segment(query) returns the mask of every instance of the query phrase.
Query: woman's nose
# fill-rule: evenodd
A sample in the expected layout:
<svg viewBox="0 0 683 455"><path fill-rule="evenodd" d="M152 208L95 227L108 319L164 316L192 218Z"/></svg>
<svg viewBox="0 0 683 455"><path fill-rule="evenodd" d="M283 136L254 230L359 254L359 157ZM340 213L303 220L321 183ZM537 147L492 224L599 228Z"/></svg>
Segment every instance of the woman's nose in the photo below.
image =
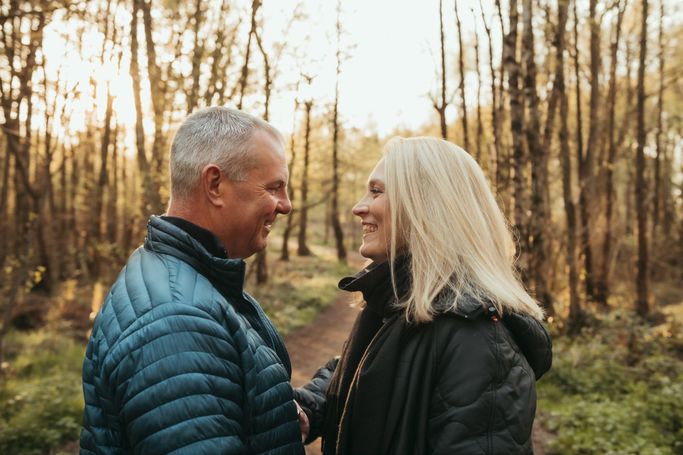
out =
<svg viewBox="0 0 683 455"><path fill-rule="evenodd" d="M352 210L352 213L357 216L361 216L367 213L368 211L368 205L365 199L366 198L363 198L355 204Z"/></svg>

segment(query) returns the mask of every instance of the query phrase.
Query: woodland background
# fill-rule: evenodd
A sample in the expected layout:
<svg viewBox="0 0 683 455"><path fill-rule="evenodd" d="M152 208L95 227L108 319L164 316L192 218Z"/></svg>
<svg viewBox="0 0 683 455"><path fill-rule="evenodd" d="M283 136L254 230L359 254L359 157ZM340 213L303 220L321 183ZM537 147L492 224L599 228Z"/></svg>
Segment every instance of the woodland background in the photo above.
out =
<svg viewBox="0 0 683 455"><path fill-rule="evenodd" d="M461 145L480 162L518 239L518 267L528 288L544 307L555 338L555 366L539 384L538 429L545 453L683 454L683 116L683 6L675 0L510 0L425 2L435 20L432 66L412 70L433 75L432 91L418 94L434 108L422 124L381 132L346 115L343 106L363 102L341 84L346 64L364 43L354 41L354 23L343 2L281 1L277 17L259 0L0 0L0 453L74 453L81 420L80 366L89 328L108 287L132 250L142 243L149 214L163 214L168 198L167 152L174 130L188 113L207 105L230 105L270 119L275 103L290 102L286 124L277 124L287 136L293 215L280 219L267 251L249 260L248 285L284 333L308 323L320 309L335 299L337 278L353 270L347 259L358 246L361 232L349 209L364 191L366 177L381 154L381 145L392 135L438 135ZM321 27L320 7L333 11L322 35L310 35ZM379 34L392 11L373 24Z"/></svg>

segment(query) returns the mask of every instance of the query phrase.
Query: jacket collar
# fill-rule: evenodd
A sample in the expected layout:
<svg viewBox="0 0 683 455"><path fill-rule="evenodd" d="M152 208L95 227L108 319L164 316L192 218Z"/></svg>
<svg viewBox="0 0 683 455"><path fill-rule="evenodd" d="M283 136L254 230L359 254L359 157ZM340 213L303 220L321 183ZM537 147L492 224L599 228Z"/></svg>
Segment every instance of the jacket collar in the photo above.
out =
<svg viewBox="0 0 683 455"><path fill-rule="evenodd" d="M148 222L148 233L145 239L144 246L148 250L173 256L187 263L209 279L217 288L229 295L242 295L245 273L245 262L241 259L234 259L224 258L212 255L202 244L186 231L159 216L152 216Z"/></svg>
<svg viewBox="0 0 683 455"><path fill-rule="evenodd" d="M167 221L188 233L192 238L196 240L207 250L210 255L221 258L228 258L228 255L221 241L210 231L185 219L178 217L162 215L160 218L165 221Z"/></svg>
<svg viewBox="0 0 683 455"><path fill-rule="evenodd" d="M397 296L393 292L389 260L382 263L373 263L353 276L342 278L338 285L339 289L350 292L361 292L365 301L370 309L381 317L386 317L397 311L393 304L404 299L410 291L410 257L406 254L398 257L394 263Z"/></svg>

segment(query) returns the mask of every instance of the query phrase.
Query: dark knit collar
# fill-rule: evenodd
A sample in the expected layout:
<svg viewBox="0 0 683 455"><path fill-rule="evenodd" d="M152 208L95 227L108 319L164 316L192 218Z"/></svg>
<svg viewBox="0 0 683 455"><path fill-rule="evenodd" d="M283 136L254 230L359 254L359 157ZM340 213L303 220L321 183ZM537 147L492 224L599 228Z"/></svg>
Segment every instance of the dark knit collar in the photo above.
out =
<svg viewBox="0 0 683 455"><path fill-rule="evenodd" d="M187 220L182 218L162 215L160 218L178 227L186 232L196 240L213 256L226 259L228 258L226 250L218 238L210 231Z"/></svg>
<svg viewBox="0 0 683 455"><path fill-rule="evenodd" d="M398 257L394 263L394 269L397 295L394 294L391 278L390 263L386 261L381 263L373 263L353 276L342 278L338 285L339 289L349 292L361 292L369 309L383 317L389 316L396 311L395 304L406 297L411 290L410 259L408 253Z"/></svg>
<svg viewBox="0 0 683 455"><path fill-rule="evenodd" d="M242 295L245 272L245 262L241 259L231 259L214 255L198 240L188 232L163 217L153 216L148 220L148 233L145 239L144 247L148 250L170 255L180 259L193 267L212 282L215 287L224 293L232 295Z"/></svg>

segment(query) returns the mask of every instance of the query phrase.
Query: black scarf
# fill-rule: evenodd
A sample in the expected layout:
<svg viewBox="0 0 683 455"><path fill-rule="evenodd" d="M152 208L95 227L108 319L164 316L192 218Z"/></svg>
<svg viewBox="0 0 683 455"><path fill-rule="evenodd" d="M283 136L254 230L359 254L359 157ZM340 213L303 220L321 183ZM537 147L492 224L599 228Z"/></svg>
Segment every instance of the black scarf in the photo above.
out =
<svg viewBox="0 0 683 455"><path fill-rule="evenodd" d="M378 349L367 350L371 343L376 347L400 343L404 323L392 324L405 316L395 306L397 299L392 285L389 261L379 264L374 264L351 277L346 277L339 282L339 289L351 292L358 291L362 292L366 305L356 320L328 389L325 423L323 430L323 455L357 453L347 435L355 433L353 427L363 428L365 434L369 433L377 435L374 441L362 440L362 453L375 453L382 439L382 425L386 421L391 393L391 381L363 379L364 385L381 383L383 387L370 387L358 388L359 379L367 375L389 375L396 360L392 356L372 357ZM410 290L409 256L400 256L395 262L395 275L399 300L403 299ZM358 403L367 404L370 399L372 406L363 406L363 413L354 412ZM398 355L400 351L397 347L386 351ZM363 366L372 363L372 370L364 371Z"/></svg>

